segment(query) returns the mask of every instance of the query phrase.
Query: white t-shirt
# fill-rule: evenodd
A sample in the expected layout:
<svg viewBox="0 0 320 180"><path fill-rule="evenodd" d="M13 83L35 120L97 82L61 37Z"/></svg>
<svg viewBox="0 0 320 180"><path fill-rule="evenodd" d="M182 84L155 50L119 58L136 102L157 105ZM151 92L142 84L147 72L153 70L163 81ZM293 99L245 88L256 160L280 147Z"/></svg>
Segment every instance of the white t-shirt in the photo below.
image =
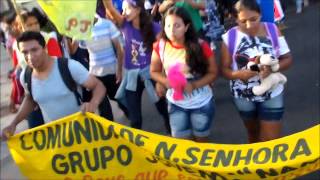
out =
<svg viewBox="0 0 320 180"><path fill-rule="evenodd" d="M235 47L232 65L232 70L237 71L235 70L245 69L249 60L254 58L262 54L270 54L277 58L276 51L272 45L271 37L265 37L257 36L251 37L237 29L236 28L237 33L235 41ZM238 79L230 81L230 86L233 96L237 98L246 98L252 101L257 101L259 102L267 100L278 95L283 91L284 87L281 83L273 89L260 96L256 96L252 95L248 96L245 92L249 92L251 88L260 84L260 79L258 75L249 79L248 82L244 82ZM283 55L290 52L289 48L285 39L282 35L281 37L278 37L279 47L279 55ZM229 31L222 36L222 38L224 43L228 46L228 35Z"/></svg>
<svg viewBox="0 0 320 180"><path fill-rule="evenodd" d="M33 76L31 85L32 95L34 99L38 104L42 112L44 119L45 123L47 123L77 112L81 109L80 108L75 97L74 93L69 90L65 84L60 74L58 67L57 59L54 60L53 67L46 80L41 80ZM85 67L78 62L74 60L68 60L68 64L70 72L75 82L80 85L86 82L89 78L89 74ZM20 76L20 80L25 90L25 92L29 93L27 87L27 86L24 82L24 75L25 71L23 71Z"/></svg>

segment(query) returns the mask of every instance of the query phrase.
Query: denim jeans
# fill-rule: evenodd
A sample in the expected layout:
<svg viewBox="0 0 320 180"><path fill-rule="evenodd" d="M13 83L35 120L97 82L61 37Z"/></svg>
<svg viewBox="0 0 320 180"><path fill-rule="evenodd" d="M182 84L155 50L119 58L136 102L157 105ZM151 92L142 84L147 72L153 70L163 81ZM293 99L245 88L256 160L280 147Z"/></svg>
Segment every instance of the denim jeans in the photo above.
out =
<svg viewBox="0 0 320 180"><path fill-rule="evenodd" d="M234 102L239 112L242 119L245 120L252 120L256 119L270 121L278 121L282 118L284 111L284 106L283 93L281 93L281 94L277 96L263 102L258 102L248 101L247 99L241 98L234 98Z"/></svg>
<svg viewBox="0 0 320 180"><path fill-rule="evenodd" d="M207 104L201 107L194 109L187 109L183 108L171 103L170 102L168 108L170 119L170 124L172 131L172 135L173 137L182 138L189 138L193 136L200 137L205 137L209 136L210 132L210 128L212 123L215 112L214 102L213 97Z"/></svg>

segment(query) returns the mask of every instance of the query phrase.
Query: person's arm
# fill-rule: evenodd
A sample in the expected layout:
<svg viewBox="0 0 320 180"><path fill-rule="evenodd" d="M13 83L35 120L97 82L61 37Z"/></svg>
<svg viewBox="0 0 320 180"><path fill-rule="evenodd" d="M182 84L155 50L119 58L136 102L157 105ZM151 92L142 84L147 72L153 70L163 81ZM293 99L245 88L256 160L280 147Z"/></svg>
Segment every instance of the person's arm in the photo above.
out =
<svg viewBox="0 0 320 180"><path fill-rule="evenodd" d="M205 2L202 0L197 0L199 1L193 0L186 0L186 2L188 2L194 9L203 10L205 9Z"/></svg>
<svg viewBox="0 0 320 180"><path fill-rule="evenodd" d="M160 4L158 9L159 13L163 14L164 13L165 13L167 9L168 9L172 6L174 5L175 1L173 0L166 0L164 1Z"/></svg>
<svg viewBox="0 0 320 180"><path fill-rule="evenodd" d="M20 107L18 112L14 119L9 126L5 127L2 131L2 135L1 136L3 140L7 140L9 137L13 135L16 129L16 126L30 114L34 109L37 105L29 94L26 94L23 100L21 107Z"/></svg>
<svg viewBox="0 0 320 180"><path fill-rule="evenodd" d="M79 47L79 42L70 38L67 38L67 43L70 56L71 55L75 54L77 50Z"/></svg>
<svg viewBox="0 0 320 180"><path fill-rule="evenodd" d="M82 85L83 87L92 91L92 97L90 101L91 102L84 102L81 107L81 111L84 113L85 112L92 112L94 113L97 109L102 100L105 96L106 92L106 89L102 82L92 75L89 75L88 80L85 81Z"/></svg>
<svg viewBox="0 0 320 180"><path fill-rule="evenodd" d="M151 12L151 14L153 17L156 16L157 13L159 8L160 3L156 2L153 6Z"/></svg>
<svg viewBox="0 0 320 180"><path fill-rule="evenodd" d="M122 79L122 71L123 67L124 55L123 47L122 47L120 42L119 39L121 37L117 36L119 37L112 39L113 47L115 48L117 56L117 62L116 79L116 83L120 83Z"/></svg>
<svg viewBox="0 0 320 180"><path fill-rule="evenodd" d="M231 69L232 59L230 55L227 47L224 42L223 44L222 42L221 49L221 70L224 77L231 80L237 79L241 79L242 81L246 81L250 78L254 76L258 75L258 72L249 70L240 70L234 71Z"/></svg>
<svg viewBox="0 0 320 180"><path fill-rule="evenodd" d="M213 55L208 58L209 65L208 63L208 70L206 74L201 78L198 80L190 82L188 82L185 88L185 90L187 93L191 93L194 89L200 88L207 85L211 83L215 80L217 79L218 72L217 68L217 64L216 64L214 56Z"/></svg>
<svg viewBox="0 0 320 180"><path fill-rule="evenodd" d="M163 66L159 56L156 49L157 49L156 44L154 44L153 47L152 57L151 58L150 73L151 75L152 73L155 78L155 79L151 77L152 79L156 81L155 88L156 92L159 97L164 97L166 92L167 88L169 88L169 81L167 80L163 70ZM152 64L153 62L153 66ZM160 81L159 79L160 77Z"/></svg>
<svg viewBox="0 0 320 180"><path fill-rule="evenodd" d="M13 48L11 47L7 47L6 49L7 53L12 60L13 57Z"/></svg>
<svg viewBox="0 0 320 180"><path fill-rule="evenodd" d="M279 63L280 67L279 66L279 71L284 71L288 69L292 64L292 57L291 53L287 53L283 55L282 55L277 59L279 59Z"/></svg>
<svg viewBox="0 0 320 180"><path fill-rule="evenodd" d="M285 45L289 52L286 53L281 55L278 57L279 61L279 66L280 64L279 71L284 71L288 69L292 64L293 60L292 61L292 56L289 50L287 43L285 43ZM283 37L283 36L280 30L278 30L278 35L279 37L277 38ZM283 41L285 41L284 38Z"/></svg>
<svg viewBox="0 0 320 180"><path fill-rule="evenodd" d="M113 22L115 22L120 28L124 22L125 18L119 13L113 5L112 2L112 0L103 0L103 3L106 9L106 13L110 16L112 17Z"/></svg>
<svg viewBox="0 0 320 180"><path fill-rule="evenodd" d="M163 66L159 56L156 52L157 51L153 50L151 58L150 71L151 78L162 85L163 86L167 88L167 89L170 88L169 82L166 77L162 72Z"/></svg>

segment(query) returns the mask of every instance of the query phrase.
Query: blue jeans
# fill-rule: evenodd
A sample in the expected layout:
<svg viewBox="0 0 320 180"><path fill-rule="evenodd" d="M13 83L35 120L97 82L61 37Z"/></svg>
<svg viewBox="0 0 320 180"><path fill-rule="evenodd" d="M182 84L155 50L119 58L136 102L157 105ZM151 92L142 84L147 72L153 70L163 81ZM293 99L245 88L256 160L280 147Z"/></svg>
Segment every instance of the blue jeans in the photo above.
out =
<svg viewBox="0 0 320 180"><path fill-rule="evenodd" d="M281 94L277 96L263 102L257 102L249 101L243 98L234 98L234 102L238 111L239 111L240 115L243 120L252 120L256 119L270 121L279 121L282 117L284 112L284 108L283 93L281 93Z"/></svg>
<svg viewBox="0 0 320 180"><path fill-rule="evenodd" d="M181 107L174 105L176 104L169 103L168 110L169 111L170 123L172 134L173 137L182 138L189 138L193 136L198 137L208 137L210 133L210 129L213 119L215 112L214 102L213 97L207 104L199 108L195 109L185 109Z"/></svg>

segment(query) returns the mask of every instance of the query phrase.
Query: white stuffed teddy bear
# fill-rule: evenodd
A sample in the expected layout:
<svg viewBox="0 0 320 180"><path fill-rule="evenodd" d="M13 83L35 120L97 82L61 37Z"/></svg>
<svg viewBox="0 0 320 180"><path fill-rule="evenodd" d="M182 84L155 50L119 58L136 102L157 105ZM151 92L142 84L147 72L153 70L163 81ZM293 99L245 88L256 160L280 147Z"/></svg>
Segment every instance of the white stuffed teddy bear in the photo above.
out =
<svg viewBox="0 0 320 180"><path fill-rule="evenodd" d="M267 91L271 89L276 87L279 84L285 84L287 81L287 79L282 73L278 72L280 66L279 65L279 60L275 58L269 54L264 54L259 57L261 58L256 58L260 61L258 65L259 67L263 65L266 65L271 66L271 70L274 72L270 74L270 75L262 79L261 80L261 84L252 88L252 91L254 95L261 95L265 93ZM250 69L254 69L253 66L256 66L256 62L252 62L250 61L247 65L248 68Z"/></svg>

